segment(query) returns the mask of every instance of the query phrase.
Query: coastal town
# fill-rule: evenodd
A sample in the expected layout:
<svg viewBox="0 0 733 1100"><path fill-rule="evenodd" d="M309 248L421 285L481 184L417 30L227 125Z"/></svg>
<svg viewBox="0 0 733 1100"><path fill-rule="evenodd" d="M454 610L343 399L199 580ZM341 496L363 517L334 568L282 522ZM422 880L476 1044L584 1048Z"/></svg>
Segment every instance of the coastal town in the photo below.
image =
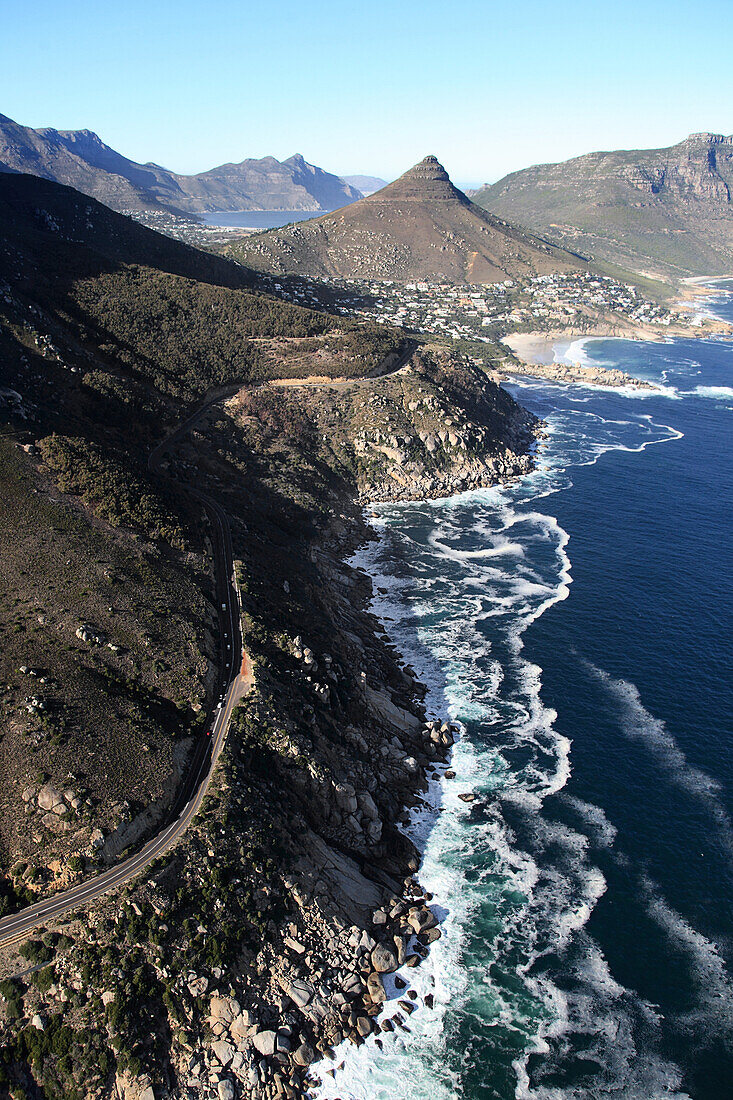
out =
<svg viewBox="0 0 733 1100"><path fill-rule="evenodd" d="M492 344L509 333L564 329L581 332L597 328L599 321L625 326L690 327L691 316L655 303L644 297L637 288L591 272L537 275L523 282L511 279L491 284L457 286L449 283L415 282L400 283L388 280L302 279L286 285L284 280L273 280L273 289L282 296L309 305L320 305L327 294L340 312L403 328L417 334L435 336L454 341L466 341Z"/></svg>

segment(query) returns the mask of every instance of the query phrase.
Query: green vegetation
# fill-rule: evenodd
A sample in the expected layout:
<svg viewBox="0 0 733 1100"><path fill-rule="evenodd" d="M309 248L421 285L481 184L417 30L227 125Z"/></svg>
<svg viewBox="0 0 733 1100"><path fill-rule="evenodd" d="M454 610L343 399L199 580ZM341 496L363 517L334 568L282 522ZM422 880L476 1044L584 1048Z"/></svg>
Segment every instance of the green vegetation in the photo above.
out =
<svg viewBox="0 0 733 1100"><path fill-rule="evenodd" d="M53 434L41 441L39 445L44 461L56 475L57 484L62 491L80 495L99 517L114 526L128 526L136 528L150 538L158 539L180 547L184 545L183 531L180 522L162 502L158 488L140 474L134 472L121 461L103 452L100 446L77 437L73 438Z"/></svg>

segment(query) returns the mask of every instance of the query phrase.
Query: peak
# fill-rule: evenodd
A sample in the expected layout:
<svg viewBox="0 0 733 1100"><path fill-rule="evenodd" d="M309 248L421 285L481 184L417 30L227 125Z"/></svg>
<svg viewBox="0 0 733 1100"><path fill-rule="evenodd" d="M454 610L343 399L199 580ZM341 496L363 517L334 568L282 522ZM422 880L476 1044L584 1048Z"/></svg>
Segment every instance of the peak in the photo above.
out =
<svg viewBox="0 0 733 1100"><path fill-rule="evenodd" d="M733 144L733 136L727 136L722 134L718 134L710 132L698 132L690 134L686 140L687 143L692 143L697 144L701 143L706 144Z"/></svg>
<svg viewBox="0 0 733 1100"><path fill-rule="evenodd" d="M103 144L101 139L96 132L88 129L83 129L79 130L65 131L72 140L82 140L92 142L98 144Z"/></svg>
<svg viewBox="0 0 733 1100"><path fill-rule="evenodd" d="M427 155L420 162L415 165L405 173L405 177L421 178L427 180L432 180L449 181L448 174L443 166L434 155Z"/></svg>
<svg viewBox="0 0 733 1100"><path fill-rule="evenodd" d="M408 170L395 181L374 195L368 197L367 202L377 202L410 199L421 200L426 202L437 201L443 202L447 201L465 203L469 200L451 183L448 173L435 156L429 155Z"/></svg>

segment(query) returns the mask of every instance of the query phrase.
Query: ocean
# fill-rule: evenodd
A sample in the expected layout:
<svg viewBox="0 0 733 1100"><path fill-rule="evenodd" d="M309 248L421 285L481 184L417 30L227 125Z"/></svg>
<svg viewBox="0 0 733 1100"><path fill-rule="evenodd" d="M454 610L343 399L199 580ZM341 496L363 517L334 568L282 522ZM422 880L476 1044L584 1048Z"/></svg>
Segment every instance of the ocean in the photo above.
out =
<svg viewBox="0 0 733 1100"><path fill-rule="evenodd" d="M664 344L598 339L558 347L558 355L616 366L656 384L650 393L555 385L527 379L507 388L550 426L535 472L514 484L435 502L382 507L376 522L380 538L359 556L378 588L375 607L402 652L430 687L430 707L462 724L452 763L457 778L437 784L412 829L425 851L420 881L433 895L443 934L422 966L405 974L419 996L408 1029L340 1049L316 1094L324 1100L480 1100L597 1098L725 1100L733 1095L733 430L733 341L676 339ZM721 282L714 312L733 321L733 292Z"/></svg>

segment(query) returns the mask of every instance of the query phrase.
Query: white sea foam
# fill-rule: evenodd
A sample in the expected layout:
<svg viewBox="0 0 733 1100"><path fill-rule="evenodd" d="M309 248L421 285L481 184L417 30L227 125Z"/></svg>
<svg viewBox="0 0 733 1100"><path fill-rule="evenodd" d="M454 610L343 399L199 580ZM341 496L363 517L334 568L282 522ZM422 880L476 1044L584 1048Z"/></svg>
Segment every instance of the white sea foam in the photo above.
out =
<svg viewBox="0 0 733 1100"><path fill-rule="evenodd" d="M592 338L584 337L573 341L567 344L564 342L555 345L555 362L567 365L595 366L597 362L590 358L586 350L587 345Z"/></svg>
<svg viewBox="0 0 733 1100"><path fill-rule="evenodd" d="M554 1022L535 1042L534 1049L514 1062L517 1075L515 1097L520 1100L602 1100L621 1097L625 1100L690 1100L689 1094L680 1090L683 1075L675 1064L659 1055L656 1050L659 1040L659 1019L655 1011L614 979L599 948L582 929L575 936L576 957L571 971L576 985L574 993L569 995L552 984L547 977L537 978L537 984L554 1007ZM592 1079L561 1086L545 1085L541 1077L553 1075L565 1056L572 1055L572 1043L579 1039L588 1064L597 1063ZM544 1070L537 1081L531 1081L527 1066L531 1053L543 1053Z"/></svg>
<svg viewBox="0 0 733 1100"><path fill-rule="evenodd" d="M721 401L730 401L733 397L733 387L725 386L709 386L699 385L691 392L696 395L705 398Z"/></svg>
<svg viewBox="0 0 733 1100"><path fill-rule="evenodd" d="M719 841L729 860L733 859L733 824L720 798L721 785L702 769L691 764L664 722L649 712L643 705L638 688L633 683L620 679L615 679L606 672L590 662L584 662L589 671L602 683L610 695L614 697L621 713L622 730L626 736L642 743L653 756L668 778L705 808L716 823Z"/></svg>
<svg viewBox="0 0 733 1100"><path fill-rule="evenodd" d="M684 917L667 903L657 885L648 876L643 876L640 883L646 899L648 913L665 932L673 949L681 952L686 956L695 992L694 1007L677 1015L675 1022L679 1027L695 1033L700 1042L709 1042L717 1035L729 1043L733 1040L733 981L719 945L694 928Z"/></svg>
<svg viewBox="0 0 733 1100"><path fill-rule="evenodd" d="M566 795L572 744L556 727L557 716L541 699L541 669L524 658L522 635L531 621L569 594L572 581L567 533L553 516L537 510L537 502L571 485L568 466L592 464L613 448L640 452L650 445L681 438L681 432L641 414L622 421L574 407L549 417L550 443L541 450L539 468L517 484L469 493L436 503L380 508L375 523L383 538L364 549L359 560L379 588L374 605L394 640L429 688L428 710L480 725L490 734L485 741L460 740L453 753L455 779L429 791L425 808L411 818L410 833L425 852L420 877L444 914L442 933L424 964L406 975L419 996L407 1032L384 1033L380 1051L371 1037L361 1048L341 1047L335 1077L324 1076L328 1063L316 1067L324 1082L316 1094L323 1100L440 1100L464 1095L461 1059L454 1029L463 1021L500 1045L503 1028L517 1081L516 1096L536 1100L623 1096L625 1100L684 1100L677 1067L654 1054L660 1026L653 1010L614 980L602 953L584 928L607 883L592 860L593 850L612 846L617 832L601 808ZM600 1066L591 1089L546 1086L536 1064L528 1071L530 1053L541 1051L548 1074L570 1057L575 1038ZM561 990L538 961L551 952L562 952L569 983ZM577 821L577 829L550 819L544 803L558 795ZM471 938L475 926L495 930L478 945ZM457 797L468 789L477 795L470 806ZM436 999L433 1012L423 1005L427 992ZM416 528L432 527L428 540L413 532ZM584 341L572 354L587 354ZM497 980L503 969L510 981Z"/></svg>
<svg viewBox="0 0 733 1100"><path fill-rule="evenodd" d="M581 821L593 844L600 848L610 848L614 844L617 834L617 829L609 820L604 810L598 806L580 799L567 793L563 793L562 801L576 813Z"/></svg>

